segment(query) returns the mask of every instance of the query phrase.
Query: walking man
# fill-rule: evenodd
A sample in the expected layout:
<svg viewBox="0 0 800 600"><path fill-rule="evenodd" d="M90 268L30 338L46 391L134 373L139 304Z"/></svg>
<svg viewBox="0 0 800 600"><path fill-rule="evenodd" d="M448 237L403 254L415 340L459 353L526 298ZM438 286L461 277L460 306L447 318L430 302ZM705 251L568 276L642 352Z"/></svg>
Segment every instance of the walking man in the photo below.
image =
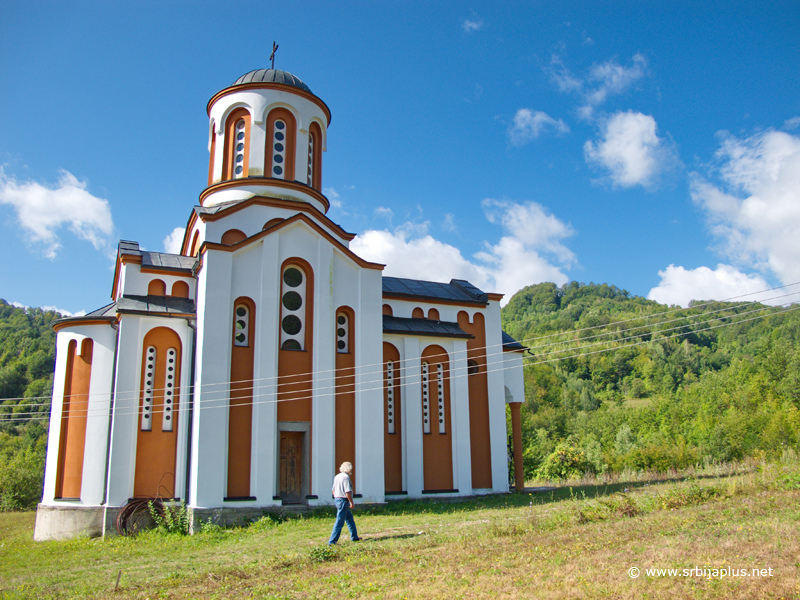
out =
<svg viewBox="0 0 800 600"><path fill-rule="evenodd" d="M353 471L353 465L349 462L343 462L339 469L340 473L334 477L332 490L337 510L336 518L328 544L332 545L336 544L339 538L344 524L347 524L350 534L351 541L359 541L356 526L350 509L354 508L352 483L349 476Z"/></svg>

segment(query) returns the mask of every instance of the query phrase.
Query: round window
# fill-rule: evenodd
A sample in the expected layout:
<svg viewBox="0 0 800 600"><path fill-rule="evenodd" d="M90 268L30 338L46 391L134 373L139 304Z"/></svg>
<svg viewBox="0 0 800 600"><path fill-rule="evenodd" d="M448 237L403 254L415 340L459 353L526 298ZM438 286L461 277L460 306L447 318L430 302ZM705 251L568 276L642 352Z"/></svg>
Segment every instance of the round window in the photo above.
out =
<svg viewBox="0 0 800 600"><path fill-rule="evenodd" d="M283 130L285 127L285 123L282 121L276 121L275 123L275 127L280 130Z"/></svg>
<svg viewBox="0 0 800 600"><path fill-rule="evenodd" d="M290 291L284 294L282 301L285 308L291 311L295 311L299 309L303 304L302 297L296 291Z"/></svg>
<svg viewBox="0 0 800 600"><path fill-rule="evenodd" d="M276 165L273 169L273 172L277 175L281 175L283 171L282 167Z"/></svg>
<svg viewBox="0 0 800 600"><path fill-rule="evenodd" d="M345 317L343 315L339 315L337 319L338 324L340 325L344 325L345 321Z"/></svg>
<svg viewBox="0 0 800 600"><path fill-rule="evenodd" d="M286 284L291 287L296 287L300 286L303 280L303 276L302 272L298 269L293 267L288 267L284 272L283 279Z"/></svg>
<svg viewBox="0 0 800 600"><path fill-rule="evenodd" d="M337 348L340 350L344 350L345 348L345 342L341 340L337 342Z"/></svg>
<svg viewBox="0 0 800 600"><path fill-rule="evenodd" d="M302 323L298 317L294 315L287 315L282 321L282 328L285 333L289 335L296 335L301 331L302 327Z"/></svg>
<svg viewBox="0 0 800 600"><path fill-rule="evenodd" d="M276 140L282 141L284 138L284 134L281 132L276 132L274 136Z"/></svg>
<svg viewBox="0 0 800 600"><path fill-rule="evenodd" d="M236 312L237 316L242 317L246 316L246 308L242 306L240 306L236 308Z"/></svg>
<svg viewBox="0 0 800 600"><path fill-rule="evenodd" d="M477 374L479 371L479 367L478 363L474 360L470 359L469 361L468 359L468 374L471 375Z"/></svg>
<svg viewBox="0 0 800 600"><path fill-rule="evenodd" d="M284 350L302 350L300 343L297 340L291 339L284 341L281 347Z"/></svg>
<svg viewBox="0 0 800 600"><path fill-rule="evenodd" d="M278 152L283 152L284 148L283 144L279 143L277 143L274 145L274 149Z"/></svg>

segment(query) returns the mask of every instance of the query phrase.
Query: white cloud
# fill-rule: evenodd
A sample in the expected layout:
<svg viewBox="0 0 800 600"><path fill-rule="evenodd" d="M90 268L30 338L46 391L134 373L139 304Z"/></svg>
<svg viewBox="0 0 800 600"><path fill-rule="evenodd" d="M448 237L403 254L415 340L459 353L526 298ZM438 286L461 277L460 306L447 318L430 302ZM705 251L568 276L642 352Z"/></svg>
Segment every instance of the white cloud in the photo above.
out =
<svg viewBox="0 0 800 600"><path fill-rule="evenodd" d="M185 233L185 228L181 227L175 227L172 232L165 237L163 241L164 251L170 254L180 254L182 244Z"/></svg>
<svg viewBox="0 0 800 600"><path fill-rule="evenodd" d="M578 113L581 118L589 120L593 119L595 109L607 100L610 95L621 95L647 74L647 59L639 53L633 56L630 66L621 65L614 59L593 66L585 77L574 76L557 55L552 57L549 72L561 92L576 92L581 94L583 104L578 109Z"/></svg>
<svg viewBox="0 0 800 600"><path fill-rule="evenodd" d="M585 159L589 164L608 170L609 178L613 185L627 188L639 185L649 187L654 184L659 174L677 160L673 150L657 134L657 125L653 117L632 111L614 113L601 127L601 139L596 142L588 141L584 144Z"/></svg>
<svg viewBox="0 0 800 600"><path fill-rule="evenodd" d="M407 223L393 230L368 230L357 236L349 246L355 253L369 260L386 264L385 275L436 281L448 281L453 278L468 280L485 291L497 291L505 294L504 303L517 291L525 286L544 281L552 281L562 285L569 280L561 269L575 262L575 255L560 242L574 233L571 227L550 214L541 206L533 202L522 204L486 198L482 204L488 221L502 225L505 234L497 244L484 243L484 249L474 255L473 260L465 258L459 249L435 239L427 231L427 223L417 224Z"/></svg>
<svg viewBox="0 0 800 600"><path fill-rule="evenodd" d="M542 111L533 111L527 108L521 108L516 113L514 117L513 122L508 131L509 138L512 144L518 146L526 144L539 136L544 129L553 129L559 134L569 132L569 128L561 119L557 120Z"/></svg>
<svg viewBox="0 0 800 600"><path fill-rule="evenodd" d="M718 250L735 264L773 273L785 284L800 281L800 161L800 137L783 132L769 130L744 138L725 136L715 156L717 160L717 183L711 182L697 173L691 174L690 185L692 200L706 212L710 230L720 242Z"/></svg>
<svg viewBox="0 0 800 600"><path fill-rule="evenodd" d="M374 209L373 213L376 218L386 219L390 226L391 226L394 213L390 208L386 207L378 207Z"/></svg>
<svg viewBox="0 0 800 600"><path fill-rule="evenodd" d="M475 17L472 19L466 19L462 21L462 28L465 32L469 33L483 29L484 24L483 20L479 18Z"/></svg>
<svg viewBox="0 0 800 600"><path fill-rule="evenodd" d="M108 239L114 229L108 201L94 196L85 190L88 183L80 181L70 173L62 170L56 187L50 188L34 182L19 182L12 177L7 177L0 167L0 204L5 204L14 208L20 225L24 231L29 242L42 245L48 258L55 258L58 250L61 246L58 231L62 226L67 226L71 232L79 238L90 242L97 249L107 249L109 245Z"/></svg>
<svg viewBox="0 0 800 600"><path fill-rule="evenodd" d="M332 207L337 209L342 207L343 205L340 194L332 187L323 188L323 192L328 199Z"/></svg>
<svg viewBox="0 0 800 600"><path fill-rule="evenodd" d="M783 128L787 130L792 130L797 129L800 125L800 116L796 116L789 119L784 122Z"/></svg>
<svg viewBox="0 0 800 600"><path fill-rule="evenodd" d="M40 310L47 311L51 311L56 312L66 317L75 317L84 316L86 313L85 309L74 313L63 309L60 309L54 306L42 306ZM11 302L10 305L19 308L23 309L27 311L30 307L21 303L17 302Z"/></svg>
<svg viewBox="0 0 800 600"><path fill-rule="evenodd" d="M442 229L448 232L452 232L456 231L457 227L455 223L455 219L453 213L447 213L442 223Z"/></svg>
<svg viewBox="0 0 800 600"><path fill-rule="evenodd" d="M692 300L716 300L739 299L743 301L763 300L782 294L774 291L768 295L754 293L769 289L771 287L761 276L753 274L748 275L728 265L720 264L715 271L705 266L690 270L680 266L670 265L659 273L661 280L658 286L650 290L647 298L665 304L687 307Z"/></svg>

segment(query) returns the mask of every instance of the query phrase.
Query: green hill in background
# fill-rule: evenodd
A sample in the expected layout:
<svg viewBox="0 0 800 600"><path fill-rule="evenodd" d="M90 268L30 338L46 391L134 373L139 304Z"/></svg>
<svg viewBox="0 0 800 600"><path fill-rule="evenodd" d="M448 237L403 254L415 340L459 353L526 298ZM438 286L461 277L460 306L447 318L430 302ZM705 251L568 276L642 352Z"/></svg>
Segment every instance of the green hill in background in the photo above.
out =
<svg viewBox="0 0 800 600"><path fill-rule="evenodd" d="M503 329L530 348L533 355L525 357L526 402L522 411L526 477L553 478L584 472L618 471L626 468L663 470L701 462L724 462L756 455L779 455L785 451L797 451L800 440L800 314L794 305L786 309L745 302L695 302L687 309L668 307L631 294L614 286L572 282L561 287L546 282L519 290L502 311Z"/></svg>

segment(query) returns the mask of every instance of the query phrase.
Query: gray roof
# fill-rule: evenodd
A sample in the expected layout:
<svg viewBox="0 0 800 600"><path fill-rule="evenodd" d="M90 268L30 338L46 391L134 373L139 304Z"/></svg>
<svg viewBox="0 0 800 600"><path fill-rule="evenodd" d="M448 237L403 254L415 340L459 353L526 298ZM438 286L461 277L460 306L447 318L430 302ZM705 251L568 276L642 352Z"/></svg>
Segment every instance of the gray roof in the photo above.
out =
<svg viewBox="0 0 800 600"><path fill-rule="evenodd" d="M523 345L510 336L510 335L503 331L502 334L502 342L504 350L525 350L528 348Z"/></svg>
<svg viewBox="0 0 800 600"><path fill-rule="evenodd" d="M132 295L126 295L117 301L117 311L121 313L142 313L154 316L169 316L175 314L195 314L196 310L194 301L187 298L183 298L167 296L158 296L150 295L146 296Z"/></svg>
<svg viewBox="0 0 800 600"><path fill-rule="evenodd" d="M399 334L410 334L426 336L465 338L472 338L473 336L467 333L459 327L457 323L414 318L405 318L383 315L383 330L384 334L388 333Z"/></svg>
<svg viewBox="0 0 800 600"><path fill-rule="evenodd" d="M161 269L186 271L190 274L197 260L195 257L190 257L179 255L155 252L142 251L142 266L157 267Z"/></svg>
<svg viewBox="0 0 800 600"><path fill-rule="evenodd" d="M142 257L142 266L151 267L168 270L182 271L189 275L192 275L192 270L197 260L195 257L188 257L181 255L170 254L157 252L152 252L140 249L138 242L121 240L118 247L118 255L126 254L131 255L138 255Z"/></svg>
<svg viewBox="0 0 800 600"><path fill-rule="evenodd" d="M111 303L84 315L78 316L62 317L51 322L51 326L53 326L68 322L78 324L83 321L88 321L107 320L110 322L114 320L116 316L116 303Z"/></svg>
<svg viewBox="0 0 800 600"><path fill-rule="evenodd" d="M383 277L383 294L406 296L417 299L425 299L434 301L445 300L484 305L488 304L488 295L466 280L460 280L452 279L449 283L445 283L390 277Z"/></svg>
<svg viewBox="0 0 800 600"><path fill-rule="evenodd" d="M258 69L245 74L238 78L233 85L239 85L251 83L272 82L283 84L298 88L309 93L312 93L308 86L301 80L290 73L281 70L267 69Z"/></svg>

